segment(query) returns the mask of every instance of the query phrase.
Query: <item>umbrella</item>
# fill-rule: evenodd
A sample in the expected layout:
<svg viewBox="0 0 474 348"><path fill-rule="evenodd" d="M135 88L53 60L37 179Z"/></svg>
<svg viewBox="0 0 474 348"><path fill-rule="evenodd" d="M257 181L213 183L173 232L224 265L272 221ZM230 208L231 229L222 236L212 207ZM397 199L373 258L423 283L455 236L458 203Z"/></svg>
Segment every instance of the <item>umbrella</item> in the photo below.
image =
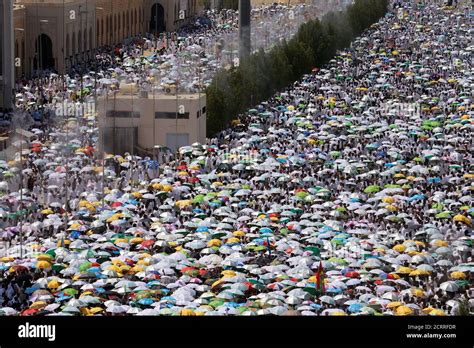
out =
<svg viewBox="0 0 474 348"><path fill-rule="evenodd" d="M448 292L456 292L459 290L459 286L453 281L447 281L445 282L440 284L440 289L441 289Z"/></svg>

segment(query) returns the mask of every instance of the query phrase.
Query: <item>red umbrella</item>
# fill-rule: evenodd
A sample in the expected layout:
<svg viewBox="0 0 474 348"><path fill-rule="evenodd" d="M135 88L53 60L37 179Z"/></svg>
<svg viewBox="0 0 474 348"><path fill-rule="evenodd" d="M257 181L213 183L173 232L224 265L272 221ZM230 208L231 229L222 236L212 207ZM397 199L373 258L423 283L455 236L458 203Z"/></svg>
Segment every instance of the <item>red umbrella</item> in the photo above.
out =
<svg viewBox="0 0 474 348"><path fill-rule="evenodd" d="M181 269L181 272L184 273L188 271L196 270L196 269L195 267L191 267L187 266L189 267L185 267Z"/></svg>
<svg viewBox="0 0 474 348"><path fill-rule="evenodd" d="M21 311L21 316L27 316L36 314L39 310L37 309L27 309L22 312Z"/></svg>
<svg viewBox="0 0 474 348"><path fill-rule="evenodd" d="M145 248L149 248L150 247L154 244L154 240L145 240L141 242L141 246Z"/></svg>
<svg viewBox="0 0 474 348"><path fill-rule="evenodd" d="M199 178L195 177L190 177L189 179L188 177L188 182L190 183L194 183L193 184L198 182L200 181Z"/></svg>
<svg viewBox="0 0 474 348"><path fill-rule="evenodd" d="M357 272L353 271L348 271L350 272L346 272L345 276L347 277L356 278L360 276L361 275Z"/></svg>
<svg viewBox="0 0 474 348"><path fill-rule="evenodd" d="M118 207L122 206L122 203L120 202L113 202L111 205L111 207Z"/></svg>

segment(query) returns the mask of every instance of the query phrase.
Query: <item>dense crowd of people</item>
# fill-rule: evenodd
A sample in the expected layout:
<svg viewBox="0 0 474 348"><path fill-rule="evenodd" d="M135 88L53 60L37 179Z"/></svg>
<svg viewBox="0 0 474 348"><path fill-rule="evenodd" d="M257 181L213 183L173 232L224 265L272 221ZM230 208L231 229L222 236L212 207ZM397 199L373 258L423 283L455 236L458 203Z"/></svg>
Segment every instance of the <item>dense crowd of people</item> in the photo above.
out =
<svg viewBox="0 0 474 348"><path fill-rule="evenodd" d="M0 208L1 235L8 247L1 259L0 314L9 315L451 315L472 313L474 267L472 237L473 144L472 77L472 18L467 7L447 8L404 1L326 65L242 115L233 125L208 142L180 148L176 157L161 165L149 157L109 155L104 159L97 149L97 119L91 114L71 122L50 122L47 127L30 129L34 135L27 150L13 162L0 162L2 173ZM51 104L54 98L75 99L77 80L55 76L22 83L26 106L30 94ZM146 79L150 72L129 63L131 73ZM116 66L112 59L103 68L127 71L125 58ZM19 114L19 123L27 123L25 114ZM114 78L105 74L100 79Z"/></svg>

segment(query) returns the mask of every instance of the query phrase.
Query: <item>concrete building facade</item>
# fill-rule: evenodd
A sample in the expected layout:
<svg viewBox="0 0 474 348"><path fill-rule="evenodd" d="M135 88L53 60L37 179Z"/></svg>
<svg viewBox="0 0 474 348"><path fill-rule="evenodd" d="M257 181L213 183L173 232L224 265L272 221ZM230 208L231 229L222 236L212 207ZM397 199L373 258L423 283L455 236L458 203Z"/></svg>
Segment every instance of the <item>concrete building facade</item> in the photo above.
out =
<svg viewBox="0 0 474 348"><path fill-rule="evenodd" d="M100 151L113 154L136 153L154 155L154 149L166 147L173 151L182 146L186 146L196 142L205 143L206 139L206 94L158 94L138 92L135 85L121 85L119 92L110 93L105 97L98 98L97 111L99 119L100 138L99 143Z"/></svg>
<svg viewBox="0 0 474 348"><path fill-rule="evenodd" d="M14 62L13 51L13 0L2 0L0 3L0 76L0 108L10 108L12 104L12 97L14 82L14 73L13 66Z"/></svg>
<svg viewBox="0 0 474 348"><path fill-rule="evenodd" d="M125 39L142 33L153 32L173 31L204 9L199 0L16 0L14 9L15 57L20 58L22 64L15 69L16 77L30 76L37 70L51 69L62 73L75 64L92 55L96 48L105 45L117 45Z"/></svg>

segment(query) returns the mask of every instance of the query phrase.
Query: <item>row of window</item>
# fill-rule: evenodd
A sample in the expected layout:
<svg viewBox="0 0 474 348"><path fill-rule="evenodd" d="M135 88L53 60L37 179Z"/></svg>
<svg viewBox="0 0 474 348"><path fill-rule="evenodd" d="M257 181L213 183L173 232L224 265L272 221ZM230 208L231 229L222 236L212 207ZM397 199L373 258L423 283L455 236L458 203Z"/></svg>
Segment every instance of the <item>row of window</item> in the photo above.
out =
<svg viewBox="0 0 474 348"><path fill-rule="evenodd" d="M190 115L189 112L182 113L170 112L155 112L155 119L189 119ZM120 118L140 118L141 116L140 112L136 111L117 111L111 110L107 112L107 117ZM203 107L202 110L197 112L197 118L206 113L206 107Z"/></svg>

